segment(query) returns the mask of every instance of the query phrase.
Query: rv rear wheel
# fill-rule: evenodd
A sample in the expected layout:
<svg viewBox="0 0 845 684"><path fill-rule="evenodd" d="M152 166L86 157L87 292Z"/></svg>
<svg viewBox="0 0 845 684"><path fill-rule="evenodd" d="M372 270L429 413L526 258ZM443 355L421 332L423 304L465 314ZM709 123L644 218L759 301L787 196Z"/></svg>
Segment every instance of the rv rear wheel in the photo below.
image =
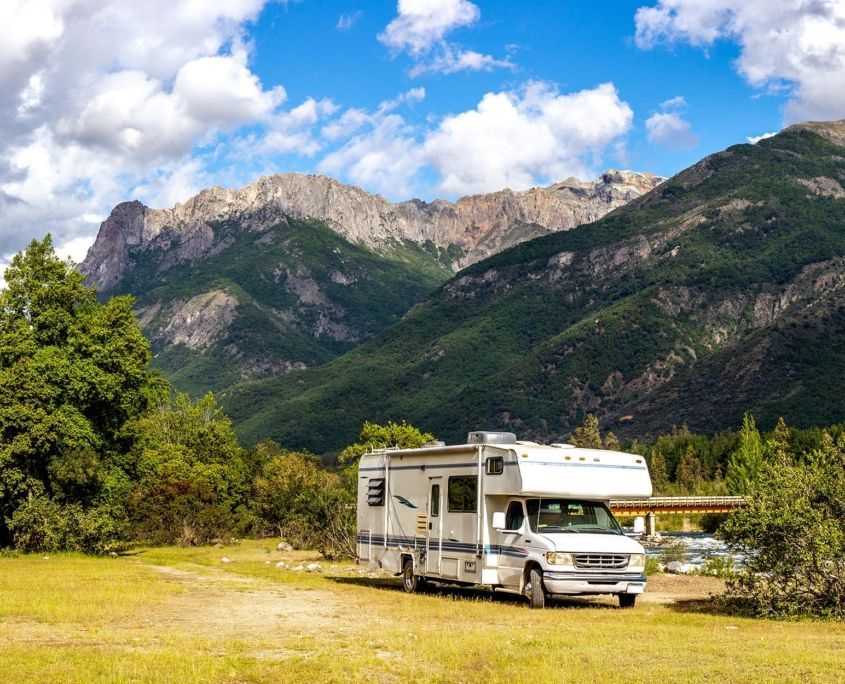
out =
<svg viewBox="0 0 845 684"><path fill-rule="evenodd" d="M526 593L529 599L529 604L531 608L537 608L541 609L545 607L546 596L542 578L542 573L539 568L533 567L529 573L529 582L526 588Z"/></svg>
<svg viewBox="0 0 845 684"><path fill-rule="evenodd" d="M416 575L414 573L413 561L407 558L403 566L402 581L404 591L408 593L414 593L421 589L424 581Z"/></svg>
<svg viewBox="0 0 845 684"><path fill-rule="evenodd" d="M619 604L622 609L634 608L635 606L637 595L635 594L618 594Z"/></svg>

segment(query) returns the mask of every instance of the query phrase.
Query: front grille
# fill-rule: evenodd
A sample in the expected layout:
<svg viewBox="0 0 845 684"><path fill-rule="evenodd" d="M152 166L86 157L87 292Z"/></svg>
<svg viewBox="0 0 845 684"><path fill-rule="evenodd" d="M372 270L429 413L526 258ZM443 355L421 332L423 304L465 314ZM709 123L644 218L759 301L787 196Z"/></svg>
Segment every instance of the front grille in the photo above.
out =
<svg viewBox="0 0 845 684"><path fill-rule="evenodd" d="M627 567L630 556L619 554L574 554L575 567L587 569L617 569Z"/></svg>

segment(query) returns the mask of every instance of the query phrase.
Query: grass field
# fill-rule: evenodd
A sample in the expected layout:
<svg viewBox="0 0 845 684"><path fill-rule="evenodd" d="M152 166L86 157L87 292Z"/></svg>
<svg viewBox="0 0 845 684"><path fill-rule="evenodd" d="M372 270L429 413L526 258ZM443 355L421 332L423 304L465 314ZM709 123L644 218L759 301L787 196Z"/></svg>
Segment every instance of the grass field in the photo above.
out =
<svg viewBox="0 0 845 684"><path fill-rule="evenodd" d="M92 558L75 555L0 557L0 679L10 682L173 681L251 682L255 681L494 682L622 681L639 682L841 681L845 658L845 624L826 622L778 622L737 618L719 613L706 596L719 587L717 579L657 577L634 611L621 611L610 600L582 599L558 603L544 611L532 611L518 598L471 590L441 590L429 595L403 595L396 580L350 564L326 564L319 575L277 569L276 561L314 560L307 552L278 553L270 542L247 541L225 548L141 550L118 558Z"/></svg>

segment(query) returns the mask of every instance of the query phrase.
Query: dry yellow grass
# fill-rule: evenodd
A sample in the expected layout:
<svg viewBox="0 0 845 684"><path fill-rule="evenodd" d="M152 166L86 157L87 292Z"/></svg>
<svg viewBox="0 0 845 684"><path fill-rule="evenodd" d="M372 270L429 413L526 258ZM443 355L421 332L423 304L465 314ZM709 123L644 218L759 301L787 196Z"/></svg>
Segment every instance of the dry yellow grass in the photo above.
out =
<svg viewBox="0 0 845 684"><path fill-rule="evenodd" d="M702 578L673 584L657 582L634 611L619 611L610 600L572 600L543 611L530 611L519 598L467 590L409 596L400 592L396 581L349 564L324 564L320 576L277 569L277 560L314 560L308 553L277 553L270 543L248 541L226 549L151 549L115 559L74 556L0 558L0 674L4 681L218 681L222 682L317 681L551 682L564 680L642 682L667 681L840 681L845 657L845 624L808 621L789 623L735 618L715 612L703 597L712 585Z"/></svg>

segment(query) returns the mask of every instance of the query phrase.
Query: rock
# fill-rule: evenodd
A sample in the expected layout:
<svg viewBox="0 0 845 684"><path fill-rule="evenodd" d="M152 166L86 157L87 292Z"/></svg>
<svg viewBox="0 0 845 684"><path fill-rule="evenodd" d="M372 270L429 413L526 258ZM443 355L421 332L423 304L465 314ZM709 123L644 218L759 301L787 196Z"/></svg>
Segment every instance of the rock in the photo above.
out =
<svg viewBox="0 0 845 684"><path fill-rule="evenodd" d="M293 549L292 545L286 542L282 541L283 542L278 543L276 547L278 551L283 552L288 552L293 550Z"/></svg>
<svg viewBox="0 0 845 684"><path fill-rule="evenodd" d="M290 568L291 570L299 572L303 571L305 569L303 565L302 566L301 564L294 567Z"/></svg>
<svg viewBox="0 0 845 684"><path fill-rule="evenodd" d="M288 568L288 564L284 561L280 561L275 564L275 568L282 569L286 569Z"/></svg>
<svg viewBox="0 0 845 684"><path fill-rule="evenodd" d="M317 573L322 572L322 566L318 563L310 563L305 568L307 572L312 573Z"/></svg>
<svg viewBox="0 0 845 684"><path fill-rule="evenodd" d="M666 571L673 574L688 574L694 570L694 566L692 564L679 561L670 561L666 566Z"/></svg>
<svg viewBox="0 0 845 684"><path fill-rule="evenodd" d="M348 241L378 250L388 250L394 241L408 241L423 245L429 241L444 250L456 244L464 253L453 265L457 270L530 238L595 221L608 212L648 192L665 179L649 174L611 170L589 183L570 178L551 186L519 191L507 190L463 197L456 202L411 200L394 204L382 197L325 176L294 173L266 176L237 190L212 187L169 209L151 209L137 201L118 204L100 228L96 241L78 269L103 292L119 284L125 273L145 251L154 255L164 270L178 263L213 256L227 247L225 239L217 235L212 227L222 221L234 221L257 234L278 224L281 215L321 219ZM333 277L335 282L349 282L347 275L339 273Z"/></svg>
<svg viewBox="0 0 845 684"><path fill-rule="evenodd" d="M119 555L115 552L110 552L108 555L112 558L117 558L118 556Z"/></svg>
<svg viewBox="0 0 845 684"><path fill-rule="evenodd" d="M265 565L270 565L272 561L266 560L264 562Z"/></svg>
<svg viewBox="0 0 845 684"><path fill-rule="evenodd" d="M225 564L227 564L231 562L231 561L229 558L224 556L224 557L221 558L221 562Z"/></svg>

